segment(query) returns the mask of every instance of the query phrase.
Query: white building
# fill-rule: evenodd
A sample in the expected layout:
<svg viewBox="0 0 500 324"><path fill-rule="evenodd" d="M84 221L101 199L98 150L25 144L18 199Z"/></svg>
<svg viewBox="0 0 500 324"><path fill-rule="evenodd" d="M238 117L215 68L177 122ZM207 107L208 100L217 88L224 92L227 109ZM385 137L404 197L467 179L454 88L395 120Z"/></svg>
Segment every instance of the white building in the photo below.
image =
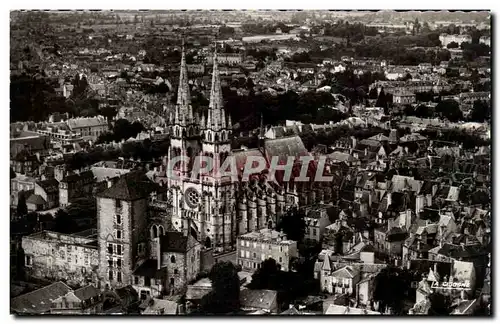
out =
<svg viewBox="0 0 500 324"><path fill-rule="evenodd" d="M287 239L285 234L269 229L264 229L262 230L253 232L242 235L238 238L237 249L237 263L242 266L243 271L253 272L260 267L261 262L270 258L274 259L281 267L282 271L290 271L290 262L294 257L298 257L297 242Z"/></svg>

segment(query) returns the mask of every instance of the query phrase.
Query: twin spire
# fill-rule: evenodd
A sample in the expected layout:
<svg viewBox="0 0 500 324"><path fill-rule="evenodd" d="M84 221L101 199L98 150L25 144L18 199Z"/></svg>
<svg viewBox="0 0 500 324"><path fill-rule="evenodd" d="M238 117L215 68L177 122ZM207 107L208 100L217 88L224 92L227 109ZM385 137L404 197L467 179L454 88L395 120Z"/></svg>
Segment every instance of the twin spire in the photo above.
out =
<svg viewBox="0 0 500 324"><path fill-rule="evenodd" d="M215 131L226 129L232 125L230 115L227 120L223 102L222 90L217 61L217 49L215 49L213 64L212 82L211 87L208 114L207 119L203 114L201 121L201 127L211 129ZM187 68L185 56L184 39L182 42L182 51L180 72L177 102L175 110L174 123L184 126L191 124L197 123L194 117L195 116L191 105L191 98L189 88Z"/></svg>
<svg viewBox="0 0 500 324"><path fill-rule="evenodd" d="M215 50L214 54L213 63L212 82L211 87L209 107L208 111L208 115L206 123L206 127L216 131L218 130L227 128L227 124L223 102L222 89L220 80L220 76L218 68L217 55L217 46L215 46Z"/></svg>
<svg viewBox="0 0 500 324"><path fill-rule="evenodd" d="M183 126L190 124L195 123L193 111L191 104L191 99L188 80L188 75L186 61L185 56L184 39L182 45L181 64L180 71L178 92L177 99L177 104L175 110L174 122Z"/></svg>

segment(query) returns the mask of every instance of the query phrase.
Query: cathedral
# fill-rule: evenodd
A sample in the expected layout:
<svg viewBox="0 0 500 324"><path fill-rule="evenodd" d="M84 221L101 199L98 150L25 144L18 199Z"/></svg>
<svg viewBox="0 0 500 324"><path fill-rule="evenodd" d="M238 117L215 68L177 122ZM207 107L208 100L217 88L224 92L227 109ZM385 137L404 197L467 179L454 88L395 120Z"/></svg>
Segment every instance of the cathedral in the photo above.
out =
<svg viewBox="0 0 500 324"><path fill-rule="evenodd" d="M172 224L176 231L189 231L196 239L207 247L214 247L216 252L226 251L235 249L236 236L264 228L274 228L280 216L289 208L293 206L331 201L331 192L329 184L297 184L267 181L265 172L254 175L247 181L236 181L211 174L201 174L192 178L193 162L197 156L207 156L212 158L217 168L229 156L236 160L238 171L242 171L248 156L264 157L268 164L272 157L278 157L286 160L288 156L297 157L310 155L299 136L294 136L272 139L264 139L262 128L258 148L231 150L232 127L231 116L225 112L216 51L213 60L213 68L208 113L199 113L192 110L184 48L182 54L177 100L175 107L168 117L167 128L170 135L170 145L168 156L164 158L161 168L154 175L155 182L167 187ZM177 156L188 156L191 162L174 168L173 176L169 177L166 171L168 161Z"/></svg>

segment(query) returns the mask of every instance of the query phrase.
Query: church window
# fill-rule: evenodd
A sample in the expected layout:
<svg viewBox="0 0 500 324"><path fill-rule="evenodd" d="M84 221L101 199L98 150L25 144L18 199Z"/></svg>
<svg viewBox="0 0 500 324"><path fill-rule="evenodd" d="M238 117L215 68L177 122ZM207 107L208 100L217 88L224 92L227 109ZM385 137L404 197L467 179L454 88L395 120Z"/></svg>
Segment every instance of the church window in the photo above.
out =
<svg viewBox="0 0 500 324"><path fill-rule="evenodd" d="M159 236L163 236L164 234L164 230L163 226L159 226Z"/></svg>
<svg viewBox="0 0 500 324"><path fill-rule="evenodd" d="M212 141L212 136L210 132L208 132L208 141L212 142L210 141Z"/></svg>

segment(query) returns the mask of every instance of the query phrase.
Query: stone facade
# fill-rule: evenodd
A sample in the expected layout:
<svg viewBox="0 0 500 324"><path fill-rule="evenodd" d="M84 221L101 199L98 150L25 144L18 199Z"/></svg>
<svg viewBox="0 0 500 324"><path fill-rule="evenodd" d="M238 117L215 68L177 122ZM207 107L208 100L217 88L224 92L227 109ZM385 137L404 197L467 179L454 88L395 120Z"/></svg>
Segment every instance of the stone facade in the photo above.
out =
<svg viewBox="0 0 500 324"><path fill-rule="evenodd" d="M59 205L63 207L67 206L69 204L78 198L90 196L92 194L95 181L94 180L94 174L90 171L85 171L80 173L70 175L66 175L59 183Z"/></svg>
<svg viewBox="0 0 500 324"><path fill-rule="evenodd" d="M298 257L297 242L295 241L287 240L285 235L282 233L268 229L264 229L243 235L238 238L237 251L237 263L242 266L243 271L253 272L260 267L261 262L270 258L274 259L281 267L282 271L290 271L290 262L294 257Z"/></svg>
<svg viewBox="0 0 500 324"><path fill-rule="evenodd" d="M177 103L167 120L171 141L168 155L153 176L156 182L167 187L173 228L178 231L188 230L196 239L207 247L211 247L217 252L235 250L236 240L239 235L267 228L274 228L282 214L291 207L323 202L328 203L333 199L332 192L336 182L322 183L301 183L293 186L285 181L277 182L267 181L264 173L251 175L255 178L248 181L234 180L230 177L221 177L216 174L193 174L193 162L198 157L209 157L216 161L216 168L222 166L227 157L234 158L240 177L247 159L257 157L264 158L268 164L265 168L269 169L272 158L277 157L284 163L288 157L295 157L294 166L294 177L300 172L299 156L311 156L298 135L274 139L265 139L264 128L261 124L260 149L231 150L232 124L230 115L224 111L217 53L214 60L212 84L208 114L195 114L191 104L185 55L182 54ZM177 157L189 157L189 163L177 163L171 167L173 175L168 173L169 161ZM308 177L314 179L314 174L308 172ZM183 226L190 224L188 229Z"/></svg>
<svg viewBox="0 0 500 324"><path fill-rule="evenodd" d="M81 285L97 281L98 277L97 268L99 264L98 259L98 253L96 243L96 239L91 237L83 237L75 235L60 234L55 232L44 231L27 236L22 238L22 246L25 256L25 267L28 274L34 277L43 278L50 278L53 280L65 280L68 284Z"/></svg>
<svg viewBox="0 0 500 324"><path fill-rule="evenodd" d="M111 287L122 287L131 284L131 277L133 270L135 260L138 255L139 245L139 241L143 240L146 227L147 203L147 198L130 201L102 197L98 197L97 204L98 216L98 231L99 235L98 239L99 253L99 269L104 285L108 285Z"/></svg>

